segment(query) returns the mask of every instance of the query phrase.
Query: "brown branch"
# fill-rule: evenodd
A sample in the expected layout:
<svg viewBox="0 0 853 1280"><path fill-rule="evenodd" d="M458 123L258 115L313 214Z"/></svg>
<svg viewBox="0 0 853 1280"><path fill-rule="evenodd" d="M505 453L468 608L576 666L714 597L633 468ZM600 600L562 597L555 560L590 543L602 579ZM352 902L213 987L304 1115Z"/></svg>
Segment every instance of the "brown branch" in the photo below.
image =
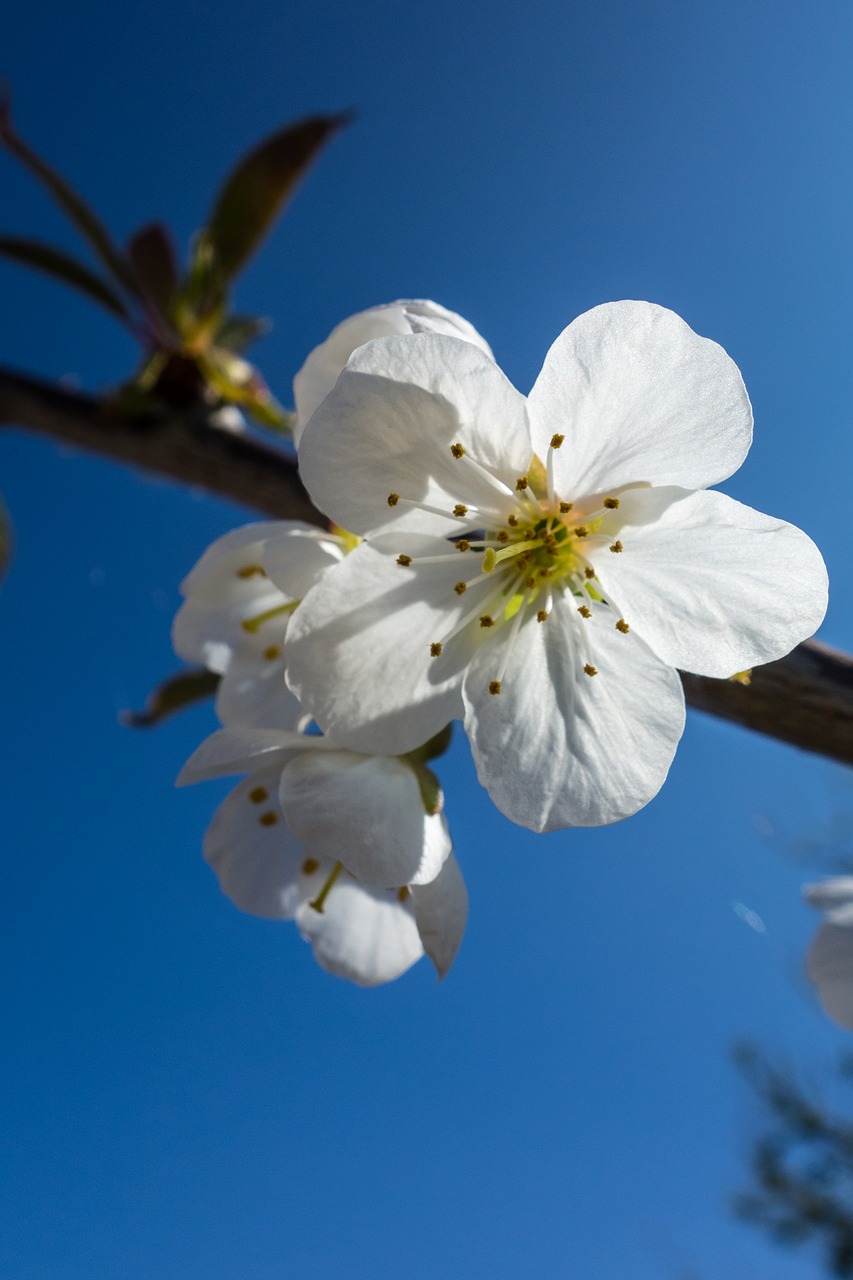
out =
<svg viewBox="0 0 853 1280"><path fill-rule="evenodd" d="M689 705L757 731L847 764L853 764L853 657L813 641L806 641L783 659L754 669L749 686L682 673L682 680Z"/></svg>
<svg viewBox="0 0 853 1280"><path fill-rule="evenodd" d="M166 416L141 419L119 414L110 403L0 368L0 424L22 427L133 465L183 483L198 486L237 503L275 517L303 520L325 526L328 521L314 508L299 480L294 458L251 437L212 425L203 413L190 414L170 413Z"/></svg>
<svg viewBox="0 0 853 1280"><path fill-rule="evenodd" d="M0 424L23 427L148 470L186 484L199 485L220 496L275 517L305 520L321 526L326 523L302 489L293 458L250 437L215 427L202 416L175 414L144 421L121 416L102 401L56 387L40 380L0 369ZM754 669L751 685L681 674L689 705L807 750L853 765L853 658L810 640L779 661Z"/></svg>

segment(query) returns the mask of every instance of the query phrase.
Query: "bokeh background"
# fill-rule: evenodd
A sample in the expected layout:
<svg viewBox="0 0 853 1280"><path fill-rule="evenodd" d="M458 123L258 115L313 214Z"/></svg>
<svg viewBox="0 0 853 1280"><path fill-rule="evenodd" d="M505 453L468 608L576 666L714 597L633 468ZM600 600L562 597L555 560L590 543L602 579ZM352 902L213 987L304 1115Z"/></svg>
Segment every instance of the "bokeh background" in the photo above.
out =
<svg viewBox="0 0 853 1280"><path fill-rule="evenodd" d="M468 933L455 969L440 987L426 961L391 987L364 993L319 971L293 929L239 915L200 858L202 833L228 783L175 792L172 779L214 719L206 706L148 733L120 728L117 717L175 667L168 638L180 579L208 543L252 514L7 429L0 434L0 486L16 526L17 556L0 595L0 754L3 764L0 978L3 1026L0 1272L10 1280L325 1280L329 1277L795 1280L820 1273L813 1253L784 1253L730 1218L727 1196L746 1182L744 1160L759 1119L728 1052L744 1036L819 1076L849 1041L822 1016L802 974L802 954L816 922L799 900L799 885L848 852L853 794L840 769L693 713L666 787L642 814L613 828L535 837L508 824L478 790L462 734L441 766L451 824L473 901ZM183 243L203 219L220 179L242 150L290 117L353 107L358 120L332 143L238 291L240 308L272 316L276 327L253 352L282 401L305 354L346 314L395 297L431 297L471 318L522 391L532 384L549 343L576 314L606 299L641 298L669 305L740 364L756 411L756 445L726 492L804 527L824 549L834 587L823 640L853 648L850 533L852 284L850 255L853 14L846 0L618 0L517 3L266 0L158 5L35 0L6 14L1 55L21 131L72 178L121 237L152 216L165 218ZM97 390L128 376L136 356L129 339L87 302L5 263L0 266L0 361ZM41 190L0 154L1 229L76 244Z"/></svg>

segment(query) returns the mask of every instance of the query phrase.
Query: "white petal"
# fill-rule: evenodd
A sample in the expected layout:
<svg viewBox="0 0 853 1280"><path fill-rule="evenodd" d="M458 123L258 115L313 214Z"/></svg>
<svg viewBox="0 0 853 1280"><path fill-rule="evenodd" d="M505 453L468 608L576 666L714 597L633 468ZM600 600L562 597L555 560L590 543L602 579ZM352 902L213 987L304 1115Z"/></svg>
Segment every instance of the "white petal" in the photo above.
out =
<svg viewBox="0 0 853 1280"><path fill-rule="evenodd" d="M457 503L492 511L507 501L499 482L512 487L529 466L532 453L523 398L485 354L470 343L436 334L422 334L410 337L379 339L360 348L313 416L299 444L300 474L315 503L341 526L361 535L378 528L406 528L427 533L457 533L463 531L450 514ZM413 511L402 503L390 508L387 498L391 493L447 511L447 516ZM469 456L456 459L450 451L453 444L461 444Z"/></svg>
<svg viewBox="0 0 853 1280"><path fill-rule="evenodd" d="M283 770L278 796L289 826L310 849L323 859L339 860L362 884L388 888L434 880L450 850L450 840L425 839L426 816L418 784L412 769L398 759L332 751L295 757Z"/></svg>
<svg viewBox="0 0 853 1280"><path fill-rule="evenodd" d="M637 811L657 793L665 778L684 725L684 697L677 673L660 662L636 634L622 635L614 628L615 614L604 608L596 608L589 622L578 618L573 597L558 597L546 622L525 621L509 655L499 695L489 694L489 682L498 678L510 632L505 624L477 652L464 683L465 719L480 780L500 810L517 823L538 831L571 826L596 826L616 821ZM590 652L582 650L579 626L585 626ZM587 661L599 672L590 678L582 669Z"/></svg>
<svg viewBox="0 0 853 1280"><path fill-rule="evenodd" d="M265 577L252 583L242 583L239 588L223 590L219 598L199 600L197 593L185 601L176 614L172 628L172 643L177 654L186 661L199 663L221 674L227 670L235 651L251 643L252 635L244 626L244 622L271 612L287 602L286 597ZM283 643L288 617L283 613L263 624L265 644Z"/></svg>
<svg viewBox="0 0 853 1280"><path fill-rule="evenodd" d="M367 988L396 979L422 956L423 952L409 894L401 901L397 892L364 887L344 874L333 885L320 914L307 903L298 909L296 918L301 934L312 943L315 957L320 965L332 973Z"/></svg>
<svg viewBox="0 0 853 1280"><path fill-rule="evenodd" d="M752 413L738 368L718 344L698 336L673 312L646 302L625 301L601 305L575 319L554 343L528 400L533 443L542 458L553 433L563 434L566 442L555 453L555 475L560 496L573 501L611 486L641 482L700 489L726 478L740 466L751 444Z"/></svg>
<svg viewBox="0 0 853 1280"><path fill-rule="evenodd" d="M463 607L453 589L454 580L464 577L464 555L456 555L443 540L406 538L398 542L383 540L380 547L391 546L390 552L366 543L358 547L311 591L294 614L287 635L287 680L303 705L338 746L369 753L399 756L421 745L461 712L458 669L440 670L430 657L430 643L441 640ZM421 566L416 573L396 565L394 552L398 548L414 554L450 554L450 562Z"/></svg>
<svg viewBox="0 0 853 1280"><path fill-rule="evenodd" d="M463 937L468 913L468 895L456 858L451 852L437 878L428 884L412 888L412 900L419 933L425 952L435 964L439 979L444 978L454 961ZM443 815L436 815L436 820L443 819Z"/></svg>
<svg viewBox="0 0 853 1280"><path fill-rule="evenodd" d="M830 1018L844 1029L853 1030L853 929L826 922L821 925L806 955L806 970L810 980L816 988L824 1009Z"/></svg>
<svg viewBox="0 0 853 1280"><path fill-rule="evenodd" d="M288 829L282 817L277 797L278 769L265 769L240 783L218 808L204 838L204 856L217 875L222 890L240 909L261 916L280 919L292 919L305 894L300 888L300 867L306 855L303 847Z"/></svg>
<svg viewBox="0 0 853 1280"><path fill-rule="evenodd" d="M341 539L316 529L308 531L286 531L269 539L264 545L262 552L262 564L269 577L288 599L301 600L325 572L344 558L345 548Z"/></svg>
<svg viewBox="0 0 853 1280"><path fill-rule="evenodd" d="M181 786L232 774L251 773L261 768L281 768L296 753L328 750L330 745L325 738L274 729L235 726L220 730L209 736L194 752L184 766L175 784Z"/></svg>
<svg viewBox="0 0 853 1280"><path fill-rule="evenodd" d="M826 612L827 575L820 553L810 539L798 528L755 511L718 492L699 492L680 498L681 490L651 490L632 493L631 500L639 512L646 506L654 507L658 516L653 522L627 526L619 532L623 551L617 555L600 548L590 554L605 592L611 595L628 622L665 662L685 670L719 678L781 657L816 630ZM676 499L664 505L667 494Z"/></svg>
<svg viewBox="0 0 853 1280"><path fill-rule="evenodd" d="M492 354L488 345L470 323L462 317L429 300L402 300L363 311L338 324L325 342L312 351L294 379L294 396L296 408L296 419L293 429L294 442L298 445L305 425L313 412L330 391L353 352L367 341L377 338L421 332L436 332L463 339L477 346L491 358Z"/></svg>
<svg viewBox="0 0 853 1280"><path fill-rule="evenodd" d="M181 592L186 596L208 586L211 579L222 579L233 575L235 571L246 564L257 562L263 545L271 537L294 531L299 531L316 534L317 530L304 522L278 520L252 523L232 530L214 541L208 548L181 584Z"/></svg>
<svg viewBox="0 0 853 1280"><path fill-rule="evenodd" d="M216 712L225 726L239 725L263 727L295 731L303 717L304 713L298 701L285 683L285 666L283 654L276 660L269 660L253 652L235 651L221 682L216 696Z"/></svg>

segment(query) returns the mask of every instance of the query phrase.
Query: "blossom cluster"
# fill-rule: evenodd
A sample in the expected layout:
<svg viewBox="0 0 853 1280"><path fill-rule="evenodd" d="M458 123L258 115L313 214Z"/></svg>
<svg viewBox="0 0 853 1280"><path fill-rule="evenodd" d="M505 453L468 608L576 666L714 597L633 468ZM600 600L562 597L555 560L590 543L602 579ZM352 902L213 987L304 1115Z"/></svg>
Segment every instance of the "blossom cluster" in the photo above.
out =
<svg viewBox="0 0 853 1280"><path fill-rule="evenodd" d="M223 727L192 755L181 782L230 773L247 775L216 813L204 849L226 893L243 909L295 921L324 967L366 985L393 979L426 951L442 976L453 961L464 929L467 901L430 759L441 753L451 721L464 722L480 781L503 814L534 831L611 823L635 813L656 794L666 777L685 722L680 669L720 679L782 656L818 627L826 607L826 574L820 554L805 533L710 489L741 466L751 442L753 414L739 371L720 346L696 334L673 312L645 302L606 303L579 317L556 339L527 398L503 376L485 340L463 319L430 302L400 302L351 317L311 354L295 380L295 438L305 488L329 521L328 532L290 521L250 525L215 542L188 577L173 636L178 654L222 674L216 705Z"/></svg>

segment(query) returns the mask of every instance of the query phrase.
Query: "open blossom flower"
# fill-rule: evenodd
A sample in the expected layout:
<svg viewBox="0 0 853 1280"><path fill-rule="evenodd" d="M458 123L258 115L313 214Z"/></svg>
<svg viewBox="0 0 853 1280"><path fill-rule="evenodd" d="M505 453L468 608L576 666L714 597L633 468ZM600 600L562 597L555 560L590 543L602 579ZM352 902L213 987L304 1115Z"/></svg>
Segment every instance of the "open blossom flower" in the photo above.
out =
<svg viewBox="0 0 853 1280"><path fill-rule="evenodd" d="M817 991L822 1005L828 1016L842 1028L853 1030L853 875L830 878L803 888L803 896L809 905L824 912L824 919L811 944L806 957L807 975Z"/></svg>
<svg viewBox="0 0 853 1280"><path fill-rule="evenodd" d="M490 347L469 322L457 314L429 300L403 300L369 309L356 314L337 325L328 338L311 352L293 381L296 416L293 431L294 441L298 444L307 421L332 388L353 352L364 343L376 338L427 332L445 334L474 344L491 359L492 355Z"/></svg>
<svg viewBox="0 0 853 1280"><path fill-rule="evenodd" d="M656 793L665 777L685 721L678 668L718 678L778 658L815 630L826 608L826 574L821 557L806 534L707 489L739 467L751 443L752 412L738 370L722 349L663 308L638 301L598 306L559 335L527 400L476 346L437 333L376 340L359 349L307 425L299 449L302 476L315 502L339 524L368 539L309 591L289 627L287 679L307 709L338 744L355 750L401 754L431 737L448 719L463 716L481 781L507 816L534 829L603 824L632 814Z"/></svg>
<svg viewBox="0 0 853 1280"><path fill-rule="evenodd" d="M467 914L467 896L442 813L426 814L415 772L402 761L370 758L335 749L326 739L281 731L228 729L215 733L191 756L178 781L183 784L231 773L249 773L219 807L204 839L205 857L218 876L224 892L242 909L266 917L295 920L322 967L367 987L395 979L426 952L442 978L448 972L460 944Z"/></svg>
<svg viewBox="0 0 853 1280"><path fill-rule="evenodd" d="M284 637L293 607L328 568L339 562L348 547L343 539L298 521L256 522L232 531L212 543L180 587L185 598L173 624L173 644L178 655L188 662L198 663L223 676L217 695L217 711L222 721L231 724L275 725L295 729L304 714L296 698L287 689L284 678Z"/></svg>

